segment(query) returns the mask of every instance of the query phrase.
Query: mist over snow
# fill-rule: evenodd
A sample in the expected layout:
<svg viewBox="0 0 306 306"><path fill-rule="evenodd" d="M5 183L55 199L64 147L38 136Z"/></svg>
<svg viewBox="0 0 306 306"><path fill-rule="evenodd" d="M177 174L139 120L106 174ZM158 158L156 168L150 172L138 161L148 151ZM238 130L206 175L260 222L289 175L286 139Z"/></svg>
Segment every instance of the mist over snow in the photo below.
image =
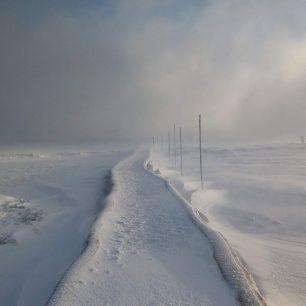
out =
<svg viewBox="0 0 306 306"><path fill-rule="evenodd" d="M219 143L274 141L294 141L306 132L305 114L306 110L306 20L304 15L306 3L298 0L266 1L227 0L207 1L162 0L148 1L135 0L107 1L15 1L2 0L0 6L0 144L27 143L94 143L110 141L140 141L167 131L174 121L191 134L196 130L196 114L203 113L205 120L205 137L208 142Z"/></svg>
<svg viewBox="0 0 306 306"><path fill-rule="evenodd" d="M294 0L0 0L0 300L2 305L177 305L270 306L306 305L306 205L306 149L302 135L306 136L306 1ZM169 129L171 134L170 146L160 145L161 136L166 144ZM202 133L199 138L198 114L202 115ZM175 123L176 139L171 133Z"/></svg>

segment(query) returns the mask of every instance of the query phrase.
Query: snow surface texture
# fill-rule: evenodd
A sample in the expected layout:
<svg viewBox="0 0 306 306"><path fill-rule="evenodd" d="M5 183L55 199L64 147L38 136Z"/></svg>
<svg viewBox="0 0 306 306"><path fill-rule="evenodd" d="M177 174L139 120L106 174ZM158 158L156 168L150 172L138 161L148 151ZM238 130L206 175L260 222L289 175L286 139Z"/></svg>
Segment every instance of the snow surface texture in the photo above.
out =
<svg viewBox="0 0 306 306"><path fill-rule="evenodd" d="M108 180L107 175L112 167L131 152L123 152L107 149L100 152L85 153L81 152L42 153L0 153L0 301L0 305L9 306L20 305L27 306L44 305L48 300L62 276L67 269L81 253L97 213L100 209L107 192L104 188Z"/></svg>
<svg viewBox="0 0 306 306"><path fill-rule="evenodd" d="M112 173L114 188L108 199L107 206L94 226L88 248L79 259L66 274L51 300L49 305L117 305L208 305L238 305L234 292L225 281L213 257L211 245L205 236L189 217L185 209L174 195L165 188L164 181L154 176L143 168L143 162L147 155L146 151L138 151L129 158L121 162L113 169Z"/></svg>
<svg viewBox="0 0 306 306"><path fill-rule="evenodd" d="M152 173L160 177L165 179L168 187L185 205L191 216L203 231L212 245L215 258L225 278L233 287L237 293L237 297L242 305L253 306L265 306L266 302L260 293L252 277L226 240L222 234L214 230L208 225L209 221L205 215L195 208L183 197L167 177L163 177L159 169L154 169L153 162L149 160L145 163L145 167Z"/></svg>
<svg viewBox="0 0 306 306"><path fill-rule="evenodd" d="M42 217L42 212L38 211L32 208L30 203L23 199L17 199L13 197L2 195L0 193L0 245L9 244L18 244L13 234L21 228L26 225L32 225L36 221L41 221Z"/></svg>
<svg viewBox="0 0 306 306"><path fill-rule="evenodd" d="M153 170L157 170L162 176L170 179L171 185L191 206L193 212L198 212L199 220L203 219L204 224L222 235L235 251L236 257L250 272L268 305L286 306L291 305L306 306L306 208L305 204L306 188L306 147L302 145L287 144L289 145L258 146L235 148L211 148L203 150L204 164L204 191L201 191L199 179L199 155L198 148L190 146L184 149L183 158L183 176L180 176L178 167L174 167L174 160L172 156L170 162L167 153L157 147L153 150L151 158L155 164Z"/></svg>

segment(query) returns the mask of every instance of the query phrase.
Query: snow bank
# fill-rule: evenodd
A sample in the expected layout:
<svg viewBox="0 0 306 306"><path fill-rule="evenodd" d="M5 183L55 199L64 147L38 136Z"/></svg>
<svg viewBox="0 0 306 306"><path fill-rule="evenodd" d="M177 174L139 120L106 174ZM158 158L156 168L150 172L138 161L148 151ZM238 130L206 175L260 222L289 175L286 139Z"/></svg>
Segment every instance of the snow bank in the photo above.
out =
<svg viewBox="0 0 306 306"><path fill-rule="evenodd" d="M84 248L89 232L98 212L104 207L104 198L110 189L109 182L109 171L114 165L132 152L130 149L115 150L101 148L99 152L92 153L83 151L58 153L51 150L43 153L48 158L42 158L39 153L27 154L17 154L8 152L0 154L0 279L0 305L44 305L54 290L58 282L69 267L78 257Z"/></svg>
<svg viewBox="0 0 306 306"><path fill-rule="evenodd" d="M154 168L153 160L147 160L144 165L146 169L155 175L165 180L168 187L181 201L184 204L192 218L203 231L211 243L214 251L214 257L218 264L225 278L237 292L237 296L242 305L253 306L262 306L267 305L265 300L259 291L251 275L243 264L238 255L231 247L227 241L221 233L212 229L209 225L209 220L205 215L193 207L191 203L187 201L173 184L170 179L162 175L159 169ZM218 194L214 194L213 200L218 200Z"/></svg>
<svg viewBox="0 0 306 306"><path fill-rule="evenodd" d="M215 231L221 233L239 256L256 282L257 286L268 304L277 306L306 305L306 260L305 256L306 248L306 208L305 204L306 190L306 146L302 144L278 144L274 145L261 145L244 147L220 148L204 148L203 153L204 177L204 192L200 191L199 155L198 148L191 146L183 149L183 176L181 176L178 167L175 167L173 155L169 160L167 151L160 149L157 144L150 154L154 164L154 170L159 169L163 176L171 179L172 186L191 204L192 208L207 219L209 227Z"/></svg>

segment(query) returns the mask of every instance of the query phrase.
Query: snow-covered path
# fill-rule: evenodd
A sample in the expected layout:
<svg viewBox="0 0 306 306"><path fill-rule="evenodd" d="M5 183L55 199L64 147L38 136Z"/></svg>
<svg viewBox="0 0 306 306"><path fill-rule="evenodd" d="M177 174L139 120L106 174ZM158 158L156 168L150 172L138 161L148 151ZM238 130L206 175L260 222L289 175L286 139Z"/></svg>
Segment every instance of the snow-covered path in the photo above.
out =
<svg viewBox="0 0 306 306"><path fill-rule="evenodd" d="M206 217L208 227L214 231L221 233L235 253L239 254L244 270L251 274L256 283L248 287L252 289L258 288L266 303L271 306L306 306L306 208L305 204L306 192L306 148L304 144L280 144L258 145L239 147L206 147L203 151L204 178L204 191L201 190L198 147L192 144L185 147L183 153L183 176L180 175L179 167L175 167L174 157L168 158L168 151L157 148L151 152L151 164L164 177L171 181L171 185L187 200L193 211Z"/></svg>
<svg viewBox="0 0 306 306"><path fill-rule="evenodd" d="M51 305L188 305L238 305L234 293L223 279L216 263L213 258L211 247L206 238L188 216L187 212L174 195L169 192L162 180L152 175L143 168L143 161L146 155L145 151L138 151L131 157L117 165L113 171L114 189L109 199L109 205L96 223L90 245L87 250L68 272L62 281L50 302Z"/></svg>
<svg viewBox="0 0 306 306"><path fill-rule="evenodd" d="M85 244L93 223L104 202L109 182L108 176L112 167L132 153L130 149L100 148L97 152L80 151L70 151L56 152L51 149L42 153L18 154L0 152L0 306L35 306L45 305L57 284L65 272L76 259L80 256Z"/></svg>

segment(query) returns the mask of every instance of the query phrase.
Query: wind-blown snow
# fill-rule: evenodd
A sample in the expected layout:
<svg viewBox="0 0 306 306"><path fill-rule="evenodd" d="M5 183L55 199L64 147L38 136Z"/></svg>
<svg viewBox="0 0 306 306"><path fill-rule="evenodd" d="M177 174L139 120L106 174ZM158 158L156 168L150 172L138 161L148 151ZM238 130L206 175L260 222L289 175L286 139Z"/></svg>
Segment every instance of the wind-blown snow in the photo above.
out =
<svg viewBox="0 0 306 306"><path fill-rule="evenodd" d="M154 169L154 166L151 161L147 161L145 165L147 169L156 175L162 178L166 181L168 187L183 203L192 217L200 228L201 228L209 240L213 248L214 257L218 264L221 271L225 278L232 286L236 291L238 299L243 305L252 306L262 306L266 305L265 301L258 289L252 277L235 252L230 246L222 234L208 225L209 221L207 217L190 202L183 196L184 194L183 190L180 185L175 184L168 178L163 176L159 169Z"/></svg>
<svg viewBox="0 0 306 306"><path fill-rule="evenodd" d="M197 148L191 147L185 148L183 156L183 177L179 173L179 169L175 169L173 160L168 161L167 152L162 152L156 148L152 153L153 166L164 176L170 179L172 185L191 205L193 210L198 211L204 218L210 228L222 234L234 250L238 251L240 261L252 275L269 305L306 305L306 225L305 221L306 215L305 197L306 193L306 147L302 145L275 145L273 146L259 146L235 148L213 148L204 150L204 191L200 191L199 172L199 153Z"/></svg>
<svg viewBox="0 0 306 306"><path fill-rule="evenodd" d="M95 224L88 249L67 273L58 288L49 305L117 305L223 305L238 305L235 295L223 278L214 258L210 243L200 230L192 221L179 201L165 186L164 182L144 169L143 162L147 155L146 151L139 151L131 157L117 165L112 171L114 187L105 210Z"/></svg>
<svg viewBox="0 0 306 306"><path fill-rule="evenodd" d="M100 209L107 190L104 189L109 171L117 162L127 156L131 151L103 150L101 152L89 153L70 152L56 153L47 152L43 153L0 153L0 160L0 301L0 305L44 305L48 300L62 276L67 269L81 253L97 213Z"/></svg>

